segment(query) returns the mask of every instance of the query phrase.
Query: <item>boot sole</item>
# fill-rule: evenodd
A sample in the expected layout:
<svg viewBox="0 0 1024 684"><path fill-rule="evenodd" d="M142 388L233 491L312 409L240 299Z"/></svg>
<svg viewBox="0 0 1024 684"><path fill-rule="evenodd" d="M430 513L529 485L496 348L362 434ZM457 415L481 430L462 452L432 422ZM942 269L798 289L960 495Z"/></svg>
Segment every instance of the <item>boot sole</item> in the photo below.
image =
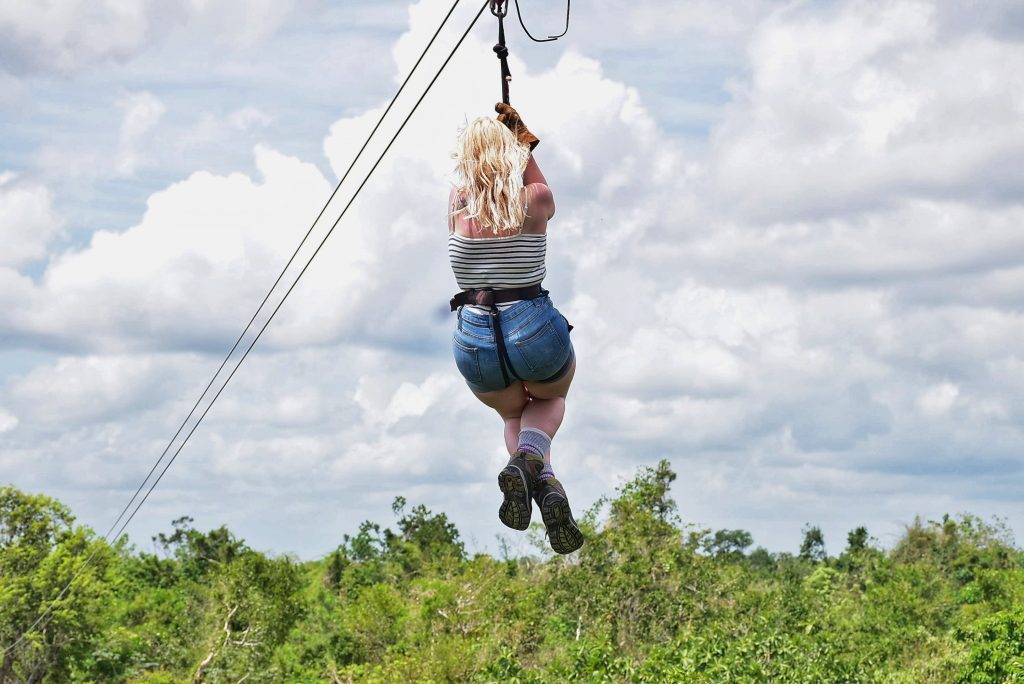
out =
<svg viewBox="0 0 1024 684"><path fill-rule="evenodd" d="M571 553L581 548L584 542L584 537L574 520L567 499L556 493L548 493L541 505L541 514L548 533L549 541L552 548L556 553L563 554Z"/></svg>
<svg viewBox="0 0 1024 684"><path fill-rule="evenodd" d="M498 486L504 496L504 500L500 506L498 514L500 521L506 526L516 530L524 530L529 527L532 510L532 503L525 475L519 467L510 464L498 474Z"/></svg>

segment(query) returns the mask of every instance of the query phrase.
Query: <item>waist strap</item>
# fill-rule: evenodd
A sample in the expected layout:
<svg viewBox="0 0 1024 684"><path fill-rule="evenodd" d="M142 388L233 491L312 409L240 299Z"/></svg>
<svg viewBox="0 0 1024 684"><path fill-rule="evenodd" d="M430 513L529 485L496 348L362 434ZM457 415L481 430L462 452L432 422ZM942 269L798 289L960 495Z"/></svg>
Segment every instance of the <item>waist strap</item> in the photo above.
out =
<svg viewBox="0 0 1024 684"><path fill-rule="evenodd" d="M498 304L521 300L539 298L547 293L539 284L527 287L504 289L473 289L465 290L455 295L450 301L451 310L454 311L461 306L470 304L485 307L491 307Z"/></svg>

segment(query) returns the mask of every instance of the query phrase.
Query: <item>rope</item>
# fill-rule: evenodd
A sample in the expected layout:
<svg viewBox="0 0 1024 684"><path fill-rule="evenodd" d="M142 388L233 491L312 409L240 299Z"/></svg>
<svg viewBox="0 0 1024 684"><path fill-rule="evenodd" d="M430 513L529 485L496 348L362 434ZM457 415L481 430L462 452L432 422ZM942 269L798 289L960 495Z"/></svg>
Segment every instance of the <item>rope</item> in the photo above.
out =
<svg viewBox="0 0 1024 684"><path fill-rule="evenodd" d="M188 433L126 520L121 524L116 536L122 534L185 446L287 299L390 149L424 99L467 37L489 3L485 2L438 70L353 194L268 318ZM378 129L386 115L435 40L460 0L456 0L373 130L348 168L329 199L245 329L236 342L187 417L118 518L119 522L158 466L221 372L258 315L333 198ZM16 647L47 617L51 614L56 603L62 599L98 552L94 550L67 584L47 608L25 631L17 640L0 652L5 655ZM117 525L117 520L103 540L108 542L110 533Z"/></svg>
<svg viewBox="0 0 1024 684"><path fill-rule="evenodd" d="M505 44L505 36L503 20L507 13L507 0L491 0L491 13L498 18L498 41L493 50L500 61L502 100L504 104L510 104L510 89L511 73L508 64L508 59L509 52Z"/></svg>

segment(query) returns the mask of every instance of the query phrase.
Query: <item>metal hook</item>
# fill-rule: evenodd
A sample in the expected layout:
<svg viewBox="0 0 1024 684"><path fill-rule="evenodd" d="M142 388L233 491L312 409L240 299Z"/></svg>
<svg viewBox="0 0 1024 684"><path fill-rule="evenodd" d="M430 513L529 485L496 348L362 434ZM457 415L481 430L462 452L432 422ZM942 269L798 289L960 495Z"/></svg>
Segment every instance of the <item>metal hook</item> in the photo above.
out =
<svg viewBox="0 0 1024 684"><path fill-rule="evenodd" d="M507 0L490 0L490 11L495 17L504 18L507 14Z"/></svg>
<svg viewBox="0 0 1024 684"><path fill-rule="evenodd" d="M519 4L519 0L515 0L517 15L524 31L529 38L535 42L552 42L566 35L569 27L571 0L566 0L567 5L566 14L565 29L559 35L551 35L545 39L539 39L530 34L523 21ZM492 14L494 10L492 1ZM507 5L505 11L507 12Z"/></svg>

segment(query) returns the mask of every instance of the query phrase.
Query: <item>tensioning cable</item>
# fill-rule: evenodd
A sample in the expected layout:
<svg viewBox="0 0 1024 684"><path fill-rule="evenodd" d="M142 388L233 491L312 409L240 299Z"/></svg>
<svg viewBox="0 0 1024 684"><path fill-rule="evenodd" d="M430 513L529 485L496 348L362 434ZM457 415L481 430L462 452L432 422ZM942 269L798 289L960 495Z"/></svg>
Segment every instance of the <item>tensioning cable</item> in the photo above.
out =
<svg viewBox="0 0 1024 684"><path fill-rule="evenodd" d="M276 315L390 149L409 121L465 40L488 5L489 0L484 3L426 87L377 159L296 277L228 375L163 468L119 528L116 520L103 539L108 542L112 531L117 528L115 538L122 534L178 456ZM447 21L460 0L456 0L394 97L341 179L328 200L262 302L243 332L235 343L187 417L139 487L117 520L121 520L164 458L223 370L285 274L303 245L374 135ZM64 597L95 556L95 549L86 559L60 593L52 600L47 608L21 635L18 639L2 651L3 655L17 647L52 611L56 603Z"/></svg>

